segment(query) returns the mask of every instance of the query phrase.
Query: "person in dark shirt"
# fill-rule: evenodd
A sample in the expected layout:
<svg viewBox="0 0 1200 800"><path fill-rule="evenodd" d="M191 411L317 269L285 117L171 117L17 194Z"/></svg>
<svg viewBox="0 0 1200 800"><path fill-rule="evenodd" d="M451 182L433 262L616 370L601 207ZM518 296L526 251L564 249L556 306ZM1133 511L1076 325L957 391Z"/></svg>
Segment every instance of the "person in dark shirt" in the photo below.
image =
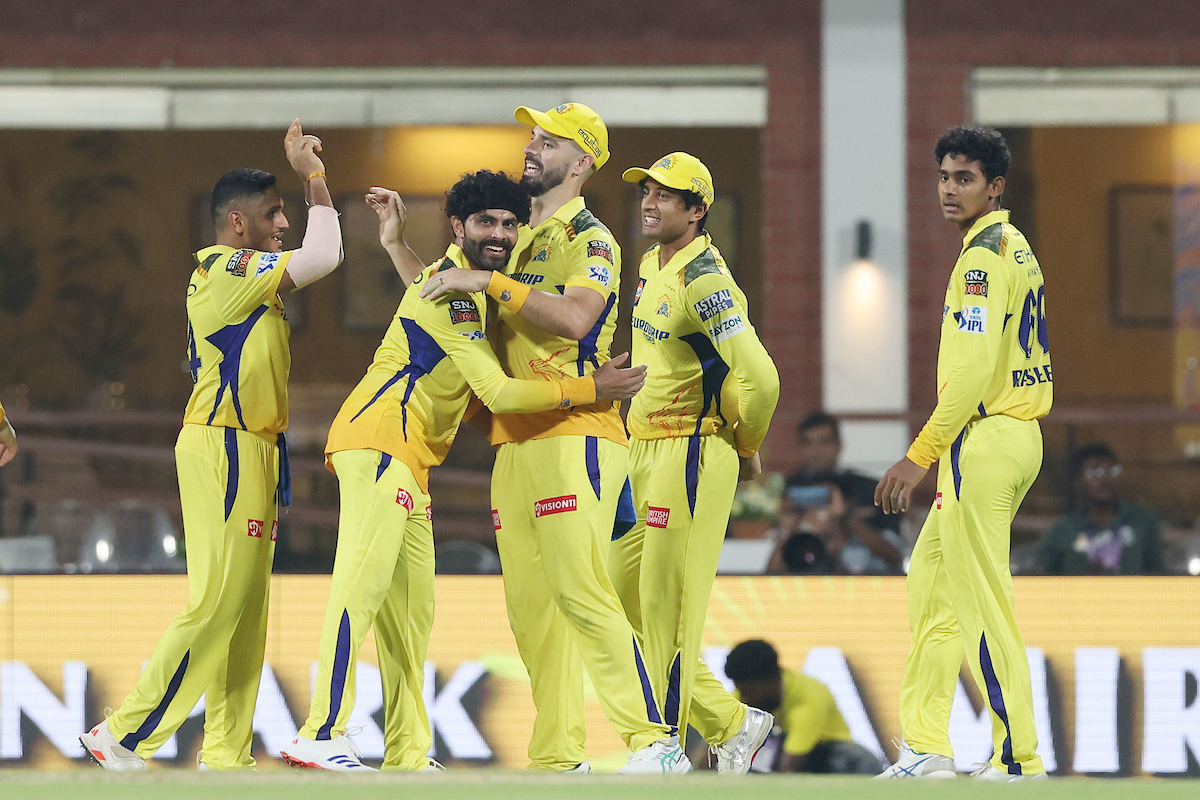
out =
<svg viewBox="0 0 1200 800"><path fill-rule="evenodd" d="M1152 510L1122 499L1120 495L1121 466L1114 451L1107 444L1097 443L1083 446L1071 458L1071 476L1078 501L1075 508L1059 517L1038 545L1038 562L1045 573L1067 575L1098 574L1153 574L1163 572L1163 555L1159 519Z"/></svg>

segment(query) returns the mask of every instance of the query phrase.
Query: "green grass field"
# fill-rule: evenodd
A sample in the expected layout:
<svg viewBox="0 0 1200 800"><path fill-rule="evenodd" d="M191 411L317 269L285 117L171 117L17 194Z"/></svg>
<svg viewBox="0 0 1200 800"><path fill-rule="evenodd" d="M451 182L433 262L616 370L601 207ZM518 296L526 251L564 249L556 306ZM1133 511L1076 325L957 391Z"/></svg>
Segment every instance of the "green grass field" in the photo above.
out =
<svg viewBox="0 0 1200 800"><path fill-rule="evenodd" d="M816 800L972 800L976 798L1033 797L1049 800L1108 800L1118 798L1149 800L1191 800L1200 797L1200 780L1117 779L1111 780L1068 778L1017 784L982 784L965 777L955 781L918 781L874 782L865 778L801 776L761 776L726 778L712 774L651 778L594 775L586 777L532 776L526 773L480 770L429 776L383 774L352 777L305 771L276 771L245 775L205 775L183 770L156 770L144 775L124 776L95 771L44 772L0 769L0 798L7 800L82 798L89 800L138 800L145 797L177 800L328 800L339 797L366 800L418 797L422 800L634 800L652 797L656 800Z"/></svg>

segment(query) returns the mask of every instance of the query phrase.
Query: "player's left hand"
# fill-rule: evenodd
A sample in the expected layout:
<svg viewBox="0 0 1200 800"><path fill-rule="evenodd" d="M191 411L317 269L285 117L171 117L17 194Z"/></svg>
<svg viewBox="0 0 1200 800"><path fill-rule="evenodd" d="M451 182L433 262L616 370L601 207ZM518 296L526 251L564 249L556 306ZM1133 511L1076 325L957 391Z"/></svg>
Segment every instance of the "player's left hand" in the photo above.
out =
<svg viewBox="0 0 1200 800"><path fill-rule="evenodd" d="M15 429L6 417L0 424L0 466L7 464L14 458L18 451Z"/></svg>
<svg viewBox="0 0 1200 800"><path fill-rule="evenodd" d="M921 467L905 457L888 469L878 483L874 495L874 505L882 507L885 514L899 514L908 510L912 490L918 485L928 472L927 468Z"/></svg>
<svg viewBox="0 0 1200 800"><path fill-rule="evenodd" d="M751 458L739 457L740 464L739 471L739 482L752 480L759 476L762 471L760 453L755 453Z"/></svg>
<svg viewBox="0 0 1200 800"><path fill-rule="evenodd" d="M420 293L419 297L433 300L450 291L477 292L485 291L490 281L492 273L488 270L472 269L449 269L438 272L426 282Z"/></svg>
<svg viewBox="0 0 1200 800"><path fill-rule="evenodd" d="M385 249L402 245L407 219L407 210L400 195L392 190L377 186L370 188L365 197L366 202L375 210L379 218L379 239Z"/></svg>

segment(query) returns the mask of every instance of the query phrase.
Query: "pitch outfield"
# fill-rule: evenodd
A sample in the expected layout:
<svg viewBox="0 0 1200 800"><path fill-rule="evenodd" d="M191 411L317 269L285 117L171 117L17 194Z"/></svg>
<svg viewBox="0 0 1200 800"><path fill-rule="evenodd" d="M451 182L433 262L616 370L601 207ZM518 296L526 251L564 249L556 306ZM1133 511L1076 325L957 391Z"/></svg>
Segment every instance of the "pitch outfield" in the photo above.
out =
<svg viewBox="0 0 1200 800"><path fill-rule="evenodd" d="M332 797L359 800L418 798L422 800L608 800L635 800L652 797L656 800L729 800L732 796L755 800L971 800L975 798L1037 798L1041 800L1103 800L1131 798L1142 800L1194 800L1200 793L1197 780L1109 779L1062 778L1042 782L1004 785L982 784L963 777L955 781L874 782L865 778L795 776L759 776L743 779L730 779L710 774L655 779L597 775L587 777L533 776L520 772L481 770L433 776L390 775L338 776L305 771L277 771L248 775L201 775L191 771L157 770L145 775L119 776L98 771L38 772L27 770L0 770L0 796L8 800L34 800L85 797L89 800L137 800L141 798L169 798L173 800L328 800Z"/></svg>

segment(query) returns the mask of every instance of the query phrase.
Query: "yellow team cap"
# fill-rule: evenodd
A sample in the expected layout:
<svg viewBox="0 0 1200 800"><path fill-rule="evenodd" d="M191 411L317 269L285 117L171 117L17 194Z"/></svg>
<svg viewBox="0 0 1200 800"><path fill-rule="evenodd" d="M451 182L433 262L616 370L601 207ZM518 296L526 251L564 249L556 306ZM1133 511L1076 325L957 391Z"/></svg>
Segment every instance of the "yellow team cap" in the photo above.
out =
<svg viewBox="0 0 1200 800"><path fill-rule="evenodd" d="M651 179L666 187L679 191L689 191L697 193L710 207L715 200L715 194L710 170L696 157L684 152L675 152L661 158L652 167L644 169L637 167L627 169L622 176L626 182L638 183L647 178Z"/></svg>
<svg viewBox="0 0 1200 800"><path fill-rule="evenodd" d="M588 106L578 103L567 103L554 107L545 113L525 106L518 107L514 114L516 121L529 127L539 126L552 135L573 140L587 153L593 155L596 169L600 168L609 158L607 127L599 115Z"/></svg>

